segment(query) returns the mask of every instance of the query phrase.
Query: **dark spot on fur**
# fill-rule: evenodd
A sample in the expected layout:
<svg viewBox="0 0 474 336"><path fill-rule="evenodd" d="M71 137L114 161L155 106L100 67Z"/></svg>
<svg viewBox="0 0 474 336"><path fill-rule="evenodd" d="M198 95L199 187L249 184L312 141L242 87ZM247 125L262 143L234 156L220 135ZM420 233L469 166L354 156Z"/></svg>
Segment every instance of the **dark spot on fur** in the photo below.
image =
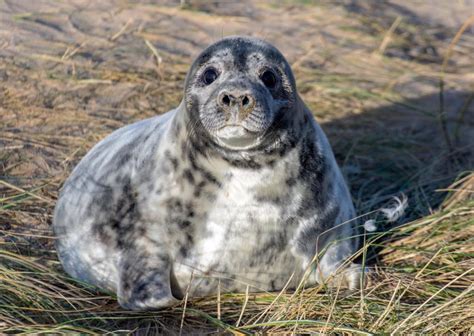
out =
<svg viewBox="0 0 474 336"><path fill-rule="evenodd" d="M195 187L195 189L193 195L196 197L200 197L203 190L206 187L207 183L206 181L202 180L202 181L198 183Z"/></svg>
<svg viewBox="0 0 474 336"><path fill-rule="evenodd" d="M256 194L254 197L257 202L263 202L277 204L277 205L282 204L283 200L283 198L279 195L274 195L270 196L266 195L262 195Z"/></svg>
<svg viewBox="0 0 474 336"><path fill-rule="evenodd" d="M185 169L183 172L183 176L190 184L194 185L195 181L192 171L189 169Z"/></svg>
<svg viewBox="0 0 474 336"><path fill-rule="evenodd" d="M187 246L183 245L181 247L180 245L179 251L179 255L183 258L187 257L187 256L189 252L189 250Z"/></svg>
<svg viewBox="0 0 474 336"><path fill-rule="evenodd" d="M189 218L193 218L195 216L195 212L194 207L192 203L193 202L187 202L185 206L186 208L186 216Z"/></svg>
<svg viewBox="0 0 474 336"><path fill-rule="evenodd" d="M188 220L183 220L179 222L178 223L178 224L181 229L185 229L189 227L191 224L192 223Z"/></svg>
<svg viewBox="0 0 474 336"><path fill-rule="evenodd" d="M326 165L324 159L312 140L307 138L304 142L299 154L300 168L298 180L303 181L308 187L306 196L299 211L299 215L304 216L306 210L321 206L326 196L326 195L323 185L324 173L326 169Z"/></svg>
<svg viewBox="0 0 474 336"><path fill-rule="evenodd" d="M95 202L91 203L98 207L97 211L104 217L97 217L101 220L94 224L93 229L106 245L116 244L119 249L126 249L133 240L133 235L137 234L136 228L140 218L140 214L137 205L137 196L131 186L130 181L124 178L121 190L117 190L117 188L113 188L102 193L98 193L95 198ZM114 237L111 237L110 232L115 232ZM110 238L116 238L115 241Z"/></svg>
<svg viewBox="0 0 474 336"><path fill-rule="evenodd" d="M190 232L186 232L185 236L186 238L186 244L187 246L191 246L193 244L194 240L193 236Z"/></svg>
<svg viewBox="0 0 474 336"><path fill-rule="evenodd" d="M112 242L116 239L116 236L107 231L107 227L103 225L102 225L95 228L95 232L98 237L100 241L105 242L107 243Z"/></svg>
<svg viewBox="0 0 474 336"><path fill-rule="evenodd" d="M288 187L292 187L293 186L297 183L297 179L296 178L292 176L293 177L289 177L288 180L287 178L285 182Z"/></svg>
<svg viewBox="0 0 474 336"><path fill-rule="evenodd" d="M171 157L170 160L172 164L174 169L177 169L179 165L179 162L177 158L173 157Z"/></svg>
<svg viewBox="0 0 474 336"><path fill-rule="evenodd" d="M206 170L201 170L201 173L204 179L208 181L210 183L220 187L221 185L219 181L217 179L213 174Z"/></svg>
<svg viewBox="0 0 474 336"><path fill-rule="evenodd" d="M129 291L131 287L131 286L130 282L126 281L124 281L122 285L123 290L125 291Z"/></svg>
<svg viewBox="0 0 474 336"><path fill-rule="evenodd" d="M175 170L177 169L179 165L179 161L176 157L172 156L170 151L168 150L166 150L165 153L164 152L166 158L170 161L172 165Z"/></svg>
<svg viewBox="0 0 474 336"><path fill-rule="evenodd" d="M334 208L327 210L318 217L318 222L311 225L307 226L300 232L299 236L296 240L298 250L310 257L313 257L317 249L317 244L320 246L325 246L327 238L331 235L331 231L326 231L333 226L337 217L339 214L339 207L335 206Z"/></svg>
<svg viewBox="0 0 474 336"><path fill-rule="evenodd" d="M233 166L240 168L244 168L248 169L257 170L262 168L262 164L259 163L252 159L246 159L248 160L234 158L226 157L223 159Z"/></svg>
<svg viewBox="0 0 474 336"><path fill-rule="evenodd" d="M182 141L181 146L181 157L184 161L186 158L186 153L188 152L187 148L186 141Z"/></svg>
<svg viewBox="0 0 474 336"><path fill-rule="evenodd" d="M260 263L267 264L271 264L278 255L279 255L287 248L288 244L287 230L282 230L270 235L263 235L259 245L255 250L252 255L249 259L250 266L253 267Z"/></svg>
<svg viewBox="0 0 474 336"><path fill-rule="evenodd" d="M206 152L205 149L209 147L210 143L209 142L206 138L201 138L200 141L196 141L196 140L190 142L191 144L192 150L193 150L198 154L204 156L206 156Z"/></svg>

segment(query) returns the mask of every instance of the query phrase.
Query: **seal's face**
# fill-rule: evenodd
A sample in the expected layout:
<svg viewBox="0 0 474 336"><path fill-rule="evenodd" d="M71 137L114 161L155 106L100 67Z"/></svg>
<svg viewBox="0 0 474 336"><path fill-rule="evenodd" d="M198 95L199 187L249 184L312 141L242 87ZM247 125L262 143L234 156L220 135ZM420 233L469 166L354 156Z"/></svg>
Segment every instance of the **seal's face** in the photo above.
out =
<svg viewBox="0 0 474 336"><path fill-rule="evenodd" d="M278 50L266 42L252 38L232 37L222 40L212 45L202 52L193 64L188 74L185 86L185 96L186 108L190 114L192 126L205 130L202 135L208 137L217 145L234 150L250 149L257 146L263 142L270 127L273 135L282 126L279 122L285 113L289 113L296 100L296 92L293 74L287 62Z"/></svg>

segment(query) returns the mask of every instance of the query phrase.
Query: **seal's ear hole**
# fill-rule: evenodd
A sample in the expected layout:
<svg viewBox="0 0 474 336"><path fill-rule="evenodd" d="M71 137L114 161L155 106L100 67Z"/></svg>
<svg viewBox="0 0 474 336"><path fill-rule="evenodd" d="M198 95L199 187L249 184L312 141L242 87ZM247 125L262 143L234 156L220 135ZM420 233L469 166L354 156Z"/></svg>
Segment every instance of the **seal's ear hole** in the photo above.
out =
<svg viewBox="0 0 474 336"><path fill-rule="evenodd" d="M277 81L277 80L276 76L274 72L270 70L265 70L260 76L260 78L263 83L266 87L271 89L275 88Z"/></svg>
<svg viewBox="0 0 474 336"><path fill-rule="evenodd" d="M209 85L215 81L218 77L219 75L217 71L214 68L210 67L211 68L206 69L203 74L202 77L202 81L203 81L205 85Z"/></svg>

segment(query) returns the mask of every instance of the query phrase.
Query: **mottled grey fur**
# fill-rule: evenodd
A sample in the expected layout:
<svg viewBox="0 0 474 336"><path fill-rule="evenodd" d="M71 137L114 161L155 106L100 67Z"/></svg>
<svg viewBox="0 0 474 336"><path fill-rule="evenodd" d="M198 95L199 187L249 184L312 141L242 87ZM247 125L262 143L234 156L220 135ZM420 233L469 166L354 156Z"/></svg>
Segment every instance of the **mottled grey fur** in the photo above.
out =
<svg viewBox="0 0 474 336"><path fill-rule="evenodd" d="M187 76L183 101L176 110L119 129L96 145L81 161L63 187L54 215L54 230L58 237L57 248L64 269L71 275L84 281L116 292L121 306L132 309L149 309L173 305L188 288L191 296L215 294L219 285L222 291L243 291L249 285L252 291L281 289L292 276L289 286L295 288L307 269L312 270L308 279L309 283L326 281L355 252L357 245L352 201L325 135L297 94L293 75L287 62L277 49L263 41L246 37L230 37L211 45L196 59ZM349 287L357 287L361 268L351 263L337 279L344 280ZM269 82L263 82L264 71L271 71ZM214 79L208 84L205 78Z"/></svg>

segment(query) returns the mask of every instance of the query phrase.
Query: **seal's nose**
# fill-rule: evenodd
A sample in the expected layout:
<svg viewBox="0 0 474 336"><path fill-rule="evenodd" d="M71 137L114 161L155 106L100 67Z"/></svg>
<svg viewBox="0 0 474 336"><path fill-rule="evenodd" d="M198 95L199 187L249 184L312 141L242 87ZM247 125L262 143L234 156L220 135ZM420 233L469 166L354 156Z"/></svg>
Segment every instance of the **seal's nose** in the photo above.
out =
<svg viewBox="0 0 474 336"><path fill-rule="evenodd" d="M255 105L255 100L252 94L248 92L243 92L236 90L231 91L229 90L222 90L218 96L218 103L220 107L224 109L229 115L233 115L236 111L240 120L244 119L253 109Z"/></svg>

